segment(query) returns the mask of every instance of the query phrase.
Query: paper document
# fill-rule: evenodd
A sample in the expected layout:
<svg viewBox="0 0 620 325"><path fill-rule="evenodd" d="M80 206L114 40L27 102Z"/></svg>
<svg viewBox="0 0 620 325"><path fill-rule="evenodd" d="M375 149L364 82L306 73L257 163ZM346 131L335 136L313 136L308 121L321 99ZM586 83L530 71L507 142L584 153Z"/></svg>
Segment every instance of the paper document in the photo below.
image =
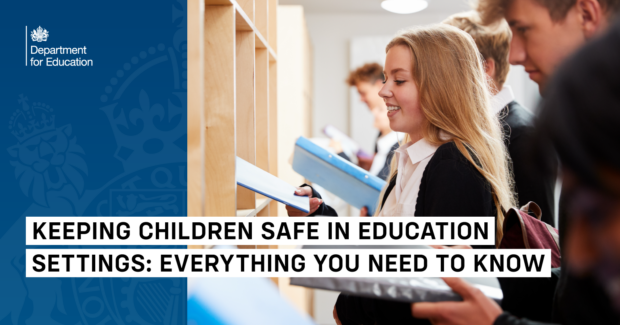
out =
<svg viewBox="0 0 620 325"><path fill-rule="evenodd" d="M290 284L312 288L343 292L354 295L405 302L417 302L462 301L461 297L445 284L441 278L419 277L404 278L400 277L389 278L384 277L380 278L291 278ZM462 278L468 282L478 288L488 297L500 303L503 298L503 294L498 280L494 277L487 278ZM375 245L361 246L326 246L306 245L301 249L387 249L391 250L404 249L433 249L428 246L421 245L399 246L379 246Z"/></svg>
<svg viewBox="0 0 620 325"><path fill-rule="evenodd" d="M236 156L236 176L237 184L258 193L264 195L277 201L296 208L307 213L309 212L309 198L304 196L298 196L294 194L296 187L291 185L275 176L248 162Z"/></svg>

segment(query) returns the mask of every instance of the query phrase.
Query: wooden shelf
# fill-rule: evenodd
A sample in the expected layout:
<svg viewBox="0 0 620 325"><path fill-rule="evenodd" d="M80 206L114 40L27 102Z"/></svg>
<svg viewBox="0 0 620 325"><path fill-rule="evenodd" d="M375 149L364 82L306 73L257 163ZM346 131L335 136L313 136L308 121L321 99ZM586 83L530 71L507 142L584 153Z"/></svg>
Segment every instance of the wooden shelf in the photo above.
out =
<svg viewBox="0 0 620 325"><path fill-rule="evenodd" d="M255 36L255 43L256 48L267 48L269 52L270 56L270 61L277 61L277 56L275 52L269 44L269 43L262 34L253 22L248 16L245 12L240 4L235 0L225 0L234 6L236 13L236 31L250 31L254 32Z"/></svg>
<svg viewBox="0 0 620 325"><path fill-rule="evenodd" d="M267 198L260 198L256 200L256 208L254 209L247 209L237 210L237 217L254 217L258 215L263 210L268 207L272 200L273 199Z"/></svg>
<svg viewBox="0 0 620 325"><path fill-rule="evenodd" d="M277 77L276 30L277 0L188 0L188 91L188 181L188 216L277 216L276 202L258 197L255 193L236 185L235 160L239 157L277 176L277 148Z"/></svg>

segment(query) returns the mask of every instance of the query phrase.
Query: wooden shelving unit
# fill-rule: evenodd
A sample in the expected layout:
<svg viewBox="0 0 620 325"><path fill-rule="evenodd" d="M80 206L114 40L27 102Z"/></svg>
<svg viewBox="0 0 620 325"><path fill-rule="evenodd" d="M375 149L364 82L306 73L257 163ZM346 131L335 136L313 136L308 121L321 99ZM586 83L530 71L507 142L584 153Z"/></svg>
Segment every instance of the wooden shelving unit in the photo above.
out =
<svg viewBox="0 0 620 325"><path fill-rule="evenodd" d="M235 156L239 157L277 176L277 49L276 28L277 0L188 0L188 216L277 216L277 204L260 195L236 185L235 170Z"/></svg>
<svg viewBox="0 0 620 325"><path fill-rule="evenodd" d="M272 200L269 198L260 198L256 200L256 208L254 209L249 209L237 210L237 217L254 217L258 215L259 213L264 212Z"/></svg>
<svg viewBox="0 0 620 325"><path fill-rule="evenodd" d="M278 0L188 0L188 216L272 217L284 214L284 205L236 185L235 160L237 156L294 185L302 184L304 178L293 172L288 161L296 138L301 135L309 136L311 111L311 50L301 7L284 13L280 34L285 36L281 53L285 54L281 59L281 80L288 80L281 91L286 95L278 99L278 50L277 46L278 24ZM312 290L290 286L287 279L273 278L283 295L299 308L312 316ZM243 249L249 248L276 249L279 246L237 246ZM278 100L286 109L278 113ZM278 132L287 136L278 139ZM189 247L203 249L209 247ZM282 34L284 28L289 32Z"/></svg>

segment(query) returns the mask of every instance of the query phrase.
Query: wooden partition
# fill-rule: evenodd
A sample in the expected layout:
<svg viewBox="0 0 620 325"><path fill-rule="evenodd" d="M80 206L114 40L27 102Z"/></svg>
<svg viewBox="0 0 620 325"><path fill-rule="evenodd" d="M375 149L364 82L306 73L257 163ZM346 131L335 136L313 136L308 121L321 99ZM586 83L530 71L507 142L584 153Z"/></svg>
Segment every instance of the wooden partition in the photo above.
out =
<svg viewBox="0 0 620 325"><path fill-rule="evenodd" d="M235 168L235 158L239 157L277 176L277 146L275 129L277 120L276 99L277 76L274 72L277 64L276 47L276 0L188 0L188 59L189 63L188 116L188 210L189 216L277 216L277 210L270 199L236 185Z"/></svg>
<svg viewBox="0 0 620 325"><path fill-rule="evenodd" d="M291 154L295 138L300 135L309 136L309 101L311 97L310 48L302 10L287 13L291 16L281 22L291 23L293 34L286 35L281 53L287 53L279 64L289 64L279 72L285 72L286 80L295 85L295 90L283 89L282 114L278 115L278 71L277 44L278 0L188 0L188 216L276 217L282 206L272 200L236 185L235 158L239 157L292 184L301 184L302 177L293 173L287 161ZM287 279L273 278L282 293L298 308L312 315L312 290L290 286ZM259 246L258 248L278 249L278 246ZM286 141L278 141L279 129ZM254 246L241 246L238 248L257 248ZM278 153L279 145L283 152Z"/></svg>

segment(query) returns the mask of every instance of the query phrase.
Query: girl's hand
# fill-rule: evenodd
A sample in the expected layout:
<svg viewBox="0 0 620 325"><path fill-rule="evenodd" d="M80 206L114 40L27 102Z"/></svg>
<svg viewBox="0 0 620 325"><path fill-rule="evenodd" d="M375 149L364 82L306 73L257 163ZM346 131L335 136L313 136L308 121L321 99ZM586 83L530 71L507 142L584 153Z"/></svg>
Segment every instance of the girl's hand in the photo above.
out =
<svg viewBox="0 0 620 325"><path fill-rule="evenodd" d="M411 305L412 315L417 318L424 319L429 319L432 324L437 325L464 325L469 324L492 325L502 312L501 307L491 299L487 297L478 289L472 286L460 278L442 278L446 283L450 287L463 298L463 302L444 302L430 303L426 302L414 303Z"/></svg>
<svg viewBox="0 0 620 325"><path fill-rule="evenodd" d="M312 198L312 189L309 187L301 187L296 189L295 194L299 196L307 196L310 198L309 203L310 209L309 207L310 212L306 213L293 207L287 205L286 208L288 215L292 217L303 217L313 213L317 210L323 201L322 199Z"/></svg>

